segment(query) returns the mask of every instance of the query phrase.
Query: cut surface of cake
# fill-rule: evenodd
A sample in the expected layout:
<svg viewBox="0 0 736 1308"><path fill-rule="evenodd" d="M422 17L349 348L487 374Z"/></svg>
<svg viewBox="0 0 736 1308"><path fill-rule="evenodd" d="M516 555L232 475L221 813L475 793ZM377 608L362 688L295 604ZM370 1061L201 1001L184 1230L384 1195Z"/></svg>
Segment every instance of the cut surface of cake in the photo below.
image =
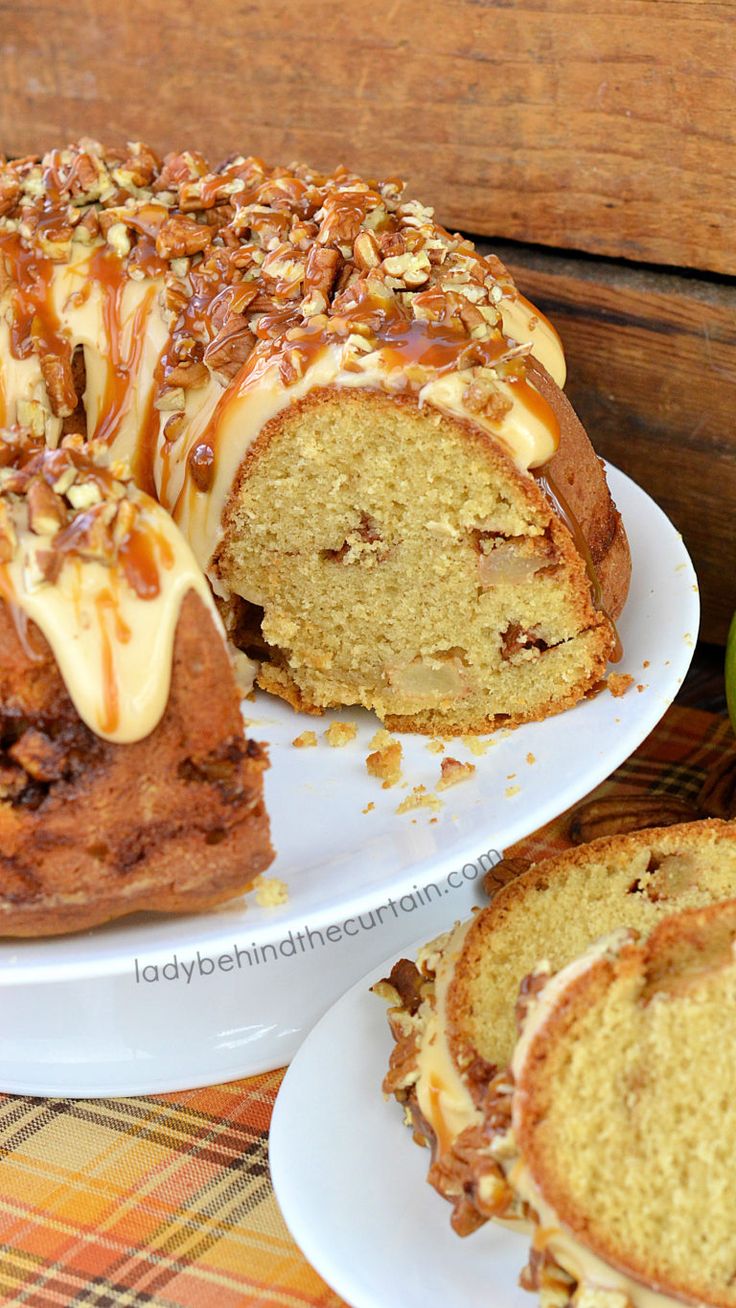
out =
<svg viewBox="0 0 736 1308"><path fill-rule="evenodd" d="M117 468L93 463L81 438L69 437L54 451L11 431L0 435L0 935L47 935L82 929L136 910L199 911L240 893L273 859L261 789L266 752L244 736L240 699L219 617L204 577L170 516Z"/></svg>
<svg viewBox="0 0 736 1308"><path fill-rule="evenodd" d="M736 1040L736 900L667 917L643 942L628 930L600 943L552 978L528 1004L512 1063L510 1151L505 1166L516 1195L534 1215L536 1224L531 1261L523 1280L528 1288L538 1289L543 1303L595 1304L605 1308L662 1308L683 1303L728 1308L736 1303L736 1203L734 1187Z"/></svg>
<svg viewBox="0 0 736 1308"><path fill-rule="evenodd" d="M428 1179L453 1206L452 1224L459 1234L468 1234L489 1217L517 1218L520 1214L488 1138L488 1128L498 1117L516 1038L516 1013L520 986L543 960L539 982L583 953L596 939L620 927L634 928L644 937L663 919L682 909L703 906L736 896L736 823L706 821L603 839L537 863L498 891L490 905L422 950L416 961L401 960L377 990L390 1001L389 1020L396 1043L383 1089L394 1094L408 1112L417 1139L432 1146L433 1156Z"/></svg>
<svg viewBox="0 0 736 1308"><path fill-rule="evenodd" d="M88 437L105 443L174 517L222 603L229 633L260 660L259 684L307 712L354 703L374 710L391 728L451 734L483 731L560 712L597 688L618 646L613 625L627 594L630 564L625 534L589 440L563 395L564 360L556 331L518 292L502 263L440 227L427 207L403 197L400 182L367 182L342 168L326 176L304 166L274 168L240 155L213 171L195 151L159 158L141 143L116 153L86 140L75 147L0 166L0 424L25 423L52 445L81 416Z"/></svg>

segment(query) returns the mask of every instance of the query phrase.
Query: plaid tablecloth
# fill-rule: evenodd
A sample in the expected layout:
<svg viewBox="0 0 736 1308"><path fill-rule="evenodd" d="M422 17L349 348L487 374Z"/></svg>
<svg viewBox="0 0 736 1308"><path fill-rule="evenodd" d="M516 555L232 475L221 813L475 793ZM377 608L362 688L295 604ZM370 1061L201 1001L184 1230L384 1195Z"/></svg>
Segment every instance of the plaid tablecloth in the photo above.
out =
<svg viewBox="0 0 736 1308"><path fill-rule="evenodd" d="M115 1305L232 1308L236 1305L337 1308L342 1304L300 1255L281 1218L268 1178L267 1139L272 1105L283 1074L279 1073L180 1094L90 1101L0 1096L0 1303L42 1308L81 1304L105 1308ZM695 798L707 769L734 743L727 719L698 710L673 706L650 738L596 793L657 791ZM568 845L565 815L517 846L514 852L538 857Z"/></svg>

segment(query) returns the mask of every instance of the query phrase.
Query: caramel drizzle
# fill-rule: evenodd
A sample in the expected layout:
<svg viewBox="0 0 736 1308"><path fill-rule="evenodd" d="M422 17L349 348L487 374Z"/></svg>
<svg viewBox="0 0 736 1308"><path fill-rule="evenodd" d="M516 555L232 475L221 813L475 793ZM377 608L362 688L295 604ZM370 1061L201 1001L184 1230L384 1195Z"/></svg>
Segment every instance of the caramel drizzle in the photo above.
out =
<svg viewBox="0 0 736 1308"><path fill-rule="evenodd" d="M300 379L330 346L343 344L351 331L363 336L370 350L379 352L383 373L402 372L408 386L418 389L430 380L474 366L489 367L513 387L521 404L548 429L553 447L559 447L560 427L554 410L526 378L523 359L531 347L520 347L497 331L487 339L474 340L448 322L403 316L392 304L390 312L372 293L363 281L350 291L351 300L326 326L295 325L284 334L271 335L276 325L283 330L284 320L302 323L291 310L274 315L264 315L255 329L261 340L222 395L195 449L211 451L206 478L188 461L184 483L171 513L179 521L184 501L210 490L223 420L229 406L255 388L275 366L284 387ZM163 448L160 496L164 501L171 472L172 451ZM361 372L360 362L346 363L346 371ZM428 301L433 291L424 293Z"/></svg>
<svg viewBox="0 0 736 1308"><path fill-rule="evenodd" d="M118 433L121 423L131 406L145 338L145 327L156 291L155 286L150 286L134 313L130 326L130 347L127 356L123 350L122 298L128 281L123 263L113 252L101 246L90 257L90 272L102 291L103 320L109 348L106 381L97 424L93 437L107 444L112 443ZM140 431L137 443L140 447L142 434Z"/></svg>

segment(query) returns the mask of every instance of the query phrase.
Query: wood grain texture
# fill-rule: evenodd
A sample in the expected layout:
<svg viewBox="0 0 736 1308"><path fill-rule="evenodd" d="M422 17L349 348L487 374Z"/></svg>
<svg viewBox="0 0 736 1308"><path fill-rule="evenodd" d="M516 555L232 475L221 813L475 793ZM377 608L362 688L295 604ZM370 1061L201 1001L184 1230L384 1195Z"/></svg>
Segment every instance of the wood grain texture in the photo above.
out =
<svg viewBox="0 0 736 1308"><path fill-rule="evenodd" d="M736 600L736 287L704 279L645 272L587 259L567 259L496 245L497 252L508 261L519 285L555 323L564 341L569 371L567 391L598 452L622 468L653 496L682 532L698 573L703 601L702 638L723 643Z"/></svg>
<svg viewBox="0 0 736 1308"><path fill-rule="evenodd" d="M187 0L0 0L0 150L27 153L85 133L113 142L132 136L166 149L191 144L216 159L234 150L260 154L276 162L303 157L326 169L342 160L360 171L407 176L415 194L435 205L444 223L478 233L653 262L736 273L736 223L734 38L736 33L736 0L403 0L263 0L212 0L196 5Z"/></svg>

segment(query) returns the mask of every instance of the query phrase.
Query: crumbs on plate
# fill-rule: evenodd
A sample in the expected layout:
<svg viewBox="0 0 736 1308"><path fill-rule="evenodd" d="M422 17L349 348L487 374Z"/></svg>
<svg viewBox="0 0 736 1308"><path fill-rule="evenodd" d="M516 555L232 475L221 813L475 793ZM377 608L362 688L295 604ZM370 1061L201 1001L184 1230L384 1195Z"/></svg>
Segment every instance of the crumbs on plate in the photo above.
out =
<svg viewBox="0 0 736 1308"><path fill-rule="evenodd" d="M381 780L383 789L389 788L398 783L401 778L401 767L403 752L401 743L395 740L387 733L377 733L377 735L386 735L388 743L383 744L373 752L366 757L366 767L369 774ZM375 736L371 744L375 743Z"/></svg>
<svg viewBox="0 0 736 1308"><path fill-rule="evenodd" d="M478 736L462 736L462 742L470 751L474 755L480 757L484 756L491 747L495 744L495 740L491 737L482 738Z"/></svg>
<svg viewBox="0 0 736 1308"><path fill-rule="evenodd" d="M474 764L462 762L452 757L444 757L441 762L441 776L435 787L437 791L443 790L468 780L477 770Z"/></svg>
<svg viewBox="0 0 736 1308"><path fill-rule="evenodd" d="M427 791L423 783L413 787L411 792L398 806L395 811L398 815L412 810L421 808L440 809L443 801L435 794Z"/></svg>
<svg viewBox="0 0 736 1308"><path fill-rule="evenodd" d="M317 736L315 732L311 730L307 730L303 732L292 741L292 745L296 748L301 748L316 747L318 743Z"/></svg>
<svg viewBox="0 0 736 1308"><path fill-rule="evenodd" d="M613 672L609 674L607 678L607 683L609 691L615 698L619 698L626 694L634 684L634 677L629 674L621 674Z"/></svg>
<svg viewBox="0 0 736 1308"><path fill-rule="evenodd" d="M323 734L328 744L334 748L342 748L357 737L357 724L348 722L333 722L326 730Z"/></svg>
<svg viewBox="0 0 736 1308"><path fill-rule="evenodd" d="M278 878L259 875L252 884L252 888L255 892L255 898L258 905L262 907L275 907L289 903L288 889L285 882Z"/></svg>

